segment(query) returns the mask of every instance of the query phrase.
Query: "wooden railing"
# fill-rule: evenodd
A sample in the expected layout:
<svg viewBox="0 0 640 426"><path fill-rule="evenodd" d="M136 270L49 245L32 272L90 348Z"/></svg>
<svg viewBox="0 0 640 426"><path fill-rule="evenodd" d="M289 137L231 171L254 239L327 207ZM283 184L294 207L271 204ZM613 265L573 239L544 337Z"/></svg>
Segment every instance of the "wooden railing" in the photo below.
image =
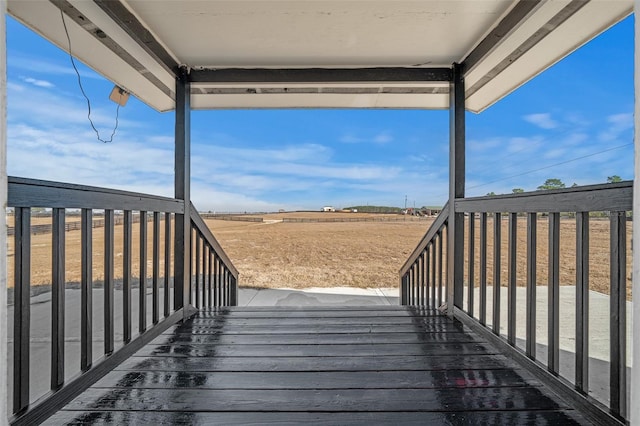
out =
<svg viewBox="0 0 640 426"><path fill-rule="evenodd" d="M632 182L610 184L497 196L456 199L454 207L455 213L465 213L465 248L459 251L464 257L465 270L455 272L463 275L464 301L454 308L454 315L466 324L487 330L517 357L521 354L524 360L540 370L560 384L563 390L570 389L577 405L603 421L625 421L627 414L627 285L628 242L627 223L632 207ZM607 287L609 300L607 316L611 320L607 335L598 337L609 341L608 368L601 372L608 375L608 395L597 395L598 390L590 386L590 350L589 346L590 316L590 271L593 267L604 268L608 273ZM421 295L421 289L432 284L427 274L433 263L425 263L429 249L446 223L448 212L444 210L400 272L401 303L428 306L431 301ZM575 262L569 265L576 270L569 283L565 274L563 284L575 285L575 297L567 305L575 317L575 330L572 336L562 336L570 340L575 339L575 351L560 348L560 324L566 321L567 309L560 315L561 266L561 244L561 221L563 225L563 238L575 239ZM596 222L607 220L608 265L590 265L590 250L595 250L590 244L590 225ZM536 302L538 286L546 287L546 318L540 318ZM525 309L524 333L517 333L517 311ZM538 337L535 325L542 319L548 330L544 339ZM524 285L524 306L517 304L517 288ZM526 232L525 247L518 248L519 232ZM548 228L548 235L540 237L538 223ZM506 316L501 304L506 283ZM502 232L504 215L507 219L505 239ZM526 222L526 230L519 231L520 222ZM493 251L488 259L488 240ZM563 365L570 364L568 368L561 369L561 352ZM540 276L540 269L546 269L546 276ZM547 244L541 246L538 241L545 239ZM486 297L491 289L491 301ZM493 232L488 235L490 223ZM506 277L501 274L506 269Z"/></svg>
<svg viewBox="0 0 640 426"><path fill-rule="evenodd" d="M191 213L192 230L194 234L192 238L195 247L193 259L195 264L191 270L195 272L193 276L191 297L192 303L196 308L224 306L232 306L237 305L238 287L238 281L239 273L197 211L192 204Z"/></svg>
<svg viewBox="0 0 640 426"><path fill-rule="evenodd" d="M231 305L236 304L238 273L195 209L191 209L191 223L196 235L196 247L204 246L203 255L191 251L191 263L179 268L191 276L191 286L186 288L178 282L174 285L173 271L184 256L185 248L172 231L172 225L184 226L176 219L184 215L185 203L181 200L101 188L9 177L8 206L14 208L13 329L13 364L12 373L13 424L32 424L40 422L169 327L195 312L190 304L200 307L198 287L204 279L198 265L204 265L208 279L208 304ZM50 324L31 324L32 297L42 292L32 291L31 272L34 262L51 264L51 309ZM50 326L50 389L33 388L31 357L41 358L43 353L32 354L32 332ZM34 259L31 240L31 208L51 209L51 250L47 253L48 259ZM65 213L67 209L80 211L80 249L69 257L66 240ZM77 307L65 302L68 280L67 264L80 254L80 301ZM79 310L79 354L65 349L65 325L74 325ZM94 248L93 210L104 214L104 227L101 244ZM94 322L95 295L101 298L102 321ZM72 358L77 358L77 373L72 378L65 367ZM123 250L116 256L116 240L115 217L122 217L122 228L117 231L118 248ZM102 357L95 354L98 336L102 336ZM122 262L122 276L115 277L115 260ZM102 282L96 282L92 273L97 267L103 274ZM139 251L139 260L134 271L134 241ZM133 231L133 222L139 222L137 237ZM34 394L42 396L38 400L33 399ZM121 306L116 307L116 300L121 300ZM133 300L137 288L137 303ZM151 259L147 250L151 245Z"/></svg>
<svg viewBox="0 0 640 426"><path fill-rule="evenodd" d="M443 208L441 212L400 270L400 300L402 305L417 305L435 308L440 306L444 302L443 285L447 281L443 279L446 269L446 235L448 222L449 208L448 202Z"/></svg>

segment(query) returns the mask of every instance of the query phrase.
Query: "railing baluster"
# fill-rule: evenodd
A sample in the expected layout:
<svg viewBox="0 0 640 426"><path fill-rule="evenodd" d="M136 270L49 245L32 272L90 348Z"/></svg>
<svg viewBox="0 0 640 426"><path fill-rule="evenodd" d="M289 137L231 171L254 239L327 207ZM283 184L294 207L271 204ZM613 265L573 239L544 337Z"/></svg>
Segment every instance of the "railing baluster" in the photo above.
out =
<svg viewBox="0 0 640 426"><path fill-rule="evenodd" d="M431 306L433 309L437 308L437 298L436 300L437 290L436 272L437 264L437 253L436 249L437 239L435 241L429 244L431 255L431 261L432 265L431 274ZM436 233L436 237L441 234Z"/></svg>
<svg viewBox="0 0 640 426"><path fill-rule="evenodd" d="M411 268L412 273L411 277L412 289L412 305L417 305L417 271L417 261L416 261Z"/></svg>
<svg viewBox="0 0 640 426"><path fill-rule="evenodd" d="M220 282L219 273L220 275L219 267L219 263L218 256L214 254L214 306L217 307L219 306L220 296ZM405 305L406 303L406 297L405 299Z"/></svg>
<svg viewBox="0 0 640 426"><path fill-rule="evenodd" d="M225 292L226 290L225 306L229 306L230 304L231 297L230 286L230 279L231 275L228 269L225 264L225 278L226 276L225 283Z"/></svg>
<svg viewBox="0 0 640 426"><path fill-rule="evenodd" d="M526 353L529 358L536 359L536 322L537 300L536 294L537 286L537 213L528 213L527 220L527 267L526 298Z"/></svg>
<svg viewBox="0 0 640 426"><path fill-rule="evenodd" d="M59 388L64 384L65 338L65 284L66 280L65 275L65 209L55 207L52 211L52 305L52 332L51 336L52 340L51 351L51 389L55 390Z"/></svg>
<svg viewBox="0 0 640 426"><path fill-rule="evenodd" d="M92 209L82 209L81 212L81 310L81 370L86 371L91 367L92 361L92 259Z"/></svg>
<svg viewBox="0 0 640 426"><path fill-rule="evenodd" d="M422 275L421 276L421 295L422 303L421 303L423 307L427 307L427 288L426 284L427 278L427 264L426 260L427 254L424 250L420 257Z"/></svg>
<svg viewBox="0 0 640 426"><path fill-rule="evenodd" d="M202 249L200 258L199 262L201 262L201 272L202 276L201 280L202 288L202 304L201 308L206 308L207 304L207 300L208 296L207 295L206 276L207 272L206 266L206 260L207 246L206 242L203 237L202 242Z"/></svg>
<svg viewBox="0 0 640 426"><path fill-rule="evenodd" d="M213 273L212 266L213 253L211 247L209 247L209 250L207 258L208 260L208 273L207 277L208 281L208 294L209 292L208 307L212 308L213 304L214 292L212 286L212 277Z"/></svg>
<svg viewBox="0 0 640 426"><path fill-rule="evenodd" d="M123 339L125 344L131 342L132 332L132 247L132 210L124 210L123 235Z"/></svg>
<svg viewBox="0 0 640 426"><path fill-rule="evenodd" d="M104 354L112 354L114 350L114 211L108 208L104 213Z"/></svg>
<svg viewBox="0 0 640 426"><path fill-rule="evenodd" d="M412 269L409 269L407 276L407 305L411 305L412 303Z"/></svg>
<svg viewBox="0 0 640 426"><path fill-rule="evenodd" d="M230 306L236 306L237 304L237 285L236 278L231 273L229 274L230 278L230 303L229 301Z"/></svg>
<svg viewBox="0 0 640 426"><path fill-rule="evenodd" d="M560 236L560 214L556 212L554 213L549 213L549 271L548 306L548 370L555 374L559 372L559 258Z"/></svg>
<svg viewBox="0 0 640 426"><path fill-rule="evenodd" d="M159 252L160 248L160 212L153 212L153 239L152 254L153 258L152 267L152 323L156 325L159 321L159 312L160 308L159 303L159 273L160 268L159 265L160 256Z"/></svg>
<svg viewBox="0 0 640 426"><path fill-rule="evenodd" d="M146 299L147 275L147 211L140 211L140 263L139 292L139 333L141 334L146 331L147 319L147 303Z"/></svg>
<svg viewBox="0 0 640 426"><path fill-rule="evenodd" d="M26 408L29 403L30 357L30 282L31 260L31 208L15 208L14 259L15 263L14 282L14 339L13 392L13 411L18 412Z"/></svg>
<svg viewBox="0 0 640 426"><path fill-rule="evenodd" d="M226 269L222 263L221 266L222 272L221 270L222 275L221 280L222 278L221 287L222 291L221 300L221 306L226 306L227 304L227 273Z"/></svg>
<svg viewBox="0 0 640 426"><path fill-rule="evenodd" d="M437 306L441 306L444 303L442 295L443 295L443 238L443 233L441 230L438 234L437 244L438 248L438 257L437 255L438 263L438 297ZM447 245L447 251L449 248ZM448 227L447 232L448 234Z"/></svg>
<svg viewBox="0 0 640 426"><path fill-rule="evenodd" d="M501 296L500 294L501 290L500 286L501 282L501 213L494 213L494 249L493 282L493 320L492 329L495 335L500 335L500 330Z"/></svg>
<svg viewBox="0 0 640 426"><path fill-rule="evenodd" d="M613 413L624 418L626 414L626 337L626 217L625 212L610 212L610 251L611 255L610 266L610 318L610 332L611 336L610 343L610 406Z"/></svg>
<svg viewBox="0 0 640 426"><path fill-rule="evenodd" d="M474 308L474 298L475 264L475 213L469 213L469 225L468 248L468 281L467 313L471 316L473 316Z"/></svg>
<svg viewBox="0 0 640 426"><path fill-rule="evenodd" d="M578 212L576 216L576 336L575 383L576 389L584 394L588 394L589 372L589 262L589 212Z"/></svg>
<svg viewBox="0 0 640 426"><path fill-rule="evenodd" d="M431 267L430 262L430 253L428 247L430 246L426 246L423 253L424 261L425 275L424 279L425 283L424 282L425 288L425 301L424 305L427 309L430 305L430 293L429 295L430 288L429 284L430 278L430 271Z"/></svg>
<svg viewBox="0 0 640 426"><path fill-rule="evenodd" d="M202 307L201 302L201 290L200 286L201 268L201 251L202 239L200 234L196 229L195 234L195 307L199 309Z"/></svg>
<svg viewBox="0 0 640 426"><path fill-rule="evenodd" d="M486 325L486 311L487 289L487 213L481 213L480 218L480 255L479 259L480 265L480 292L479 321L482 325Z"/></svg>
<svg viewBox="0 0 640 426"><path fill-rule="evenodd" d="M508 236L509 240L508 245L508 302L508 335L507 339L509 344L515 347L516 331L516 310L517 258L517 213L510 213L509 218L509 227Z"/></svg>
<svg viewBox="0 0 640 426"><path fill-rule="evenodd" d="M170 315L170 287L171 265L171 213L165 213L165 229L164 252L164 316L167 317Z"/></svg>

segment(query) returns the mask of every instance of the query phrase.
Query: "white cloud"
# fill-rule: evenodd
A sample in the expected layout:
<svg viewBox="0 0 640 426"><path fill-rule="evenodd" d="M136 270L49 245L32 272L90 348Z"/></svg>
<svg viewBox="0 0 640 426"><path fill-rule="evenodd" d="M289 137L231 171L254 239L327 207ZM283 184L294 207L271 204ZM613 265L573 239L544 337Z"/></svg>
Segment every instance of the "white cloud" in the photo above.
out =
<svg viewBox="0 0 640 426"><path fill-rule="evenodd" d="M393 141L393 137L389 133L385 132L381 133L380 133L373 138L373 141L378 144L385 144Z"/></svg>
<svg viewBox="0 0 640 426"><path fill-rule="evenodd" d="M8 90L7 97L8 123L32 123L38 128L55 127L61 125L67 126L81 123L85 128L90 128L87 116L88 111L86 101L81 96L71 97L48 90L44 90L42 85L26 85L13 82L7 86ZM104 137L112 132L115 123L115 104L100 100L92 99L91 119ZM119 124L121 128L130 127L128 128L138 127L139 123L126 119L126 113L120 110Z"/></svg>
<svg viewBox="0 0 640 426"><path fill-rule="evenodd" d="M548 113L538 113L534 114L530 114L523 117L524 120L533 124L543 129L554 129L559 126L557 122L550 117L552 116Z"/></svg>
<svg viewBox="0 0 640 426"><path fill-rule="evenodd" d="M343 143L350 144L371 143L381 145L386 144L391 142L395 139L389 131L383 131L371 136L360 136L353 133L347 133L341 136L339 140Z"/></svg>
<svg viewBox="0 0 640 426"><path fill-rule="evenodd" d="M607 117L608 128L599 134L599 138L601 141L608 142L618 139L621 134L627 130L632 129L634 125L633 113L622 113L611 115Z"/></svg>
<svg viewBox="0 0 640 426"><path fill-rule="evenodd" d="M34 74L55 75L75 75L75 72L69 60L66 65L60 65L56 63L39 58L21 54L14 52L9 52L7 59L7 68L10 70L14 69L18 70L27 71ZM104 78L94 72L87 69L76 61L82 78L102 79Z"/></svg>
<svg viewBox="0 0 640 426"><path fill-rule="evenodd" d="M21 79L27 83L28 83L35 86L45 88L50 88L55 87L53 83L49 82L50 81L36 79L29 77L21 77Z"/></svg>

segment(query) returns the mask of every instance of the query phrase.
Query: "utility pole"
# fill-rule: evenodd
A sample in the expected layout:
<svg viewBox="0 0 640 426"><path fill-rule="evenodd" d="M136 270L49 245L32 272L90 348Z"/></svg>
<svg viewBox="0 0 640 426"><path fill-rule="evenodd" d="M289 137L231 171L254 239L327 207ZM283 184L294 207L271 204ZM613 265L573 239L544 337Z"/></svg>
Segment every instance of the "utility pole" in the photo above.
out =
<svg viewBox="0 0 640 426"><path fill-rule="evenodd" d="M407 195L405 195L405 199L404 208L406 211L407 207Z"/></svg>

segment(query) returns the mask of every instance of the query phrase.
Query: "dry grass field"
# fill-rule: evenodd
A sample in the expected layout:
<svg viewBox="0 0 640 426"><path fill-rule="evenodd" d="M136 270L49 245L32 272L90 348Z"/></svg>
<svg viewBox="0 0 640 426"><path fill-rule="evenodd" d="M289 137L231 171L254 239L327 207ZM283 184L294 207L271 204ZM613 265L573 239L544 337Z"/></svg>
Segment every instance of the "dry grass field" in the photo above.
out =
<svg viewBox="0 0 640 426"><path fill-rule="evenodd" d="M289 287L293 288L346 286L363 287L392 287L398 284L398 270L424 234L434 218L423 218L406 221L383 222L309 223L250 223L209 220L205 221L241 273L241 284L245 286L268 288L279 287ZM265 220L278 220L284 217L291 217L311 219L335 217L335 215L324 213L265 215ZM348 214L348 218L367 216L356 214Z"/></svg>
<svg viewBox="0 0 640 426"><path fill-rule="evenodd" d="M364 287L395 287L398 283L398 270L431 224L434 218L409 218L399 221L282 223L282 218L290 217L311 219L371 217L365 214L315 213L308 212L264 215L265 223L257 223L207 219L206 222L241 273L240 286L262 288L287 287L293 288L345 286ZM590 226L590 288L603 293L609 293L609 221L592 219ZM32 235L32 284L45 285L51 282L51 234ZM575 281L575 220L563 219L561 223L560 280L562 285L573 285ZM67 282L80 282L80 231L66 232L67 261ZM541 217L538 222L537 281L539 285L547 285L548 230L547 220ZM525 286L526 270L526 219L518 218L517 281L519 286ZM103 276L103 228L94 228L93 233L93 279L99 282ZM501 283L506 286L508 270L507 250L508 246L507 219L503 217L501 247ZM493 281L493 219L489 218L488 229L487 269L488 283ZM115 226L116 278L122 277L122 226ZM136 276L139 268L139 224L133 224L133 271ZM628 295L631 296L631 222L628 226ZM9 286L13 285L13 242L10 237L8 251ZM476 286L479 282L478 264L479 260L479 225L476 221ZM152 226L149 222L147 270L151 271L151 250ZM38 223L46 222L46 218L38 218ZM72 222L78 218L67 218Z"/></svg>

